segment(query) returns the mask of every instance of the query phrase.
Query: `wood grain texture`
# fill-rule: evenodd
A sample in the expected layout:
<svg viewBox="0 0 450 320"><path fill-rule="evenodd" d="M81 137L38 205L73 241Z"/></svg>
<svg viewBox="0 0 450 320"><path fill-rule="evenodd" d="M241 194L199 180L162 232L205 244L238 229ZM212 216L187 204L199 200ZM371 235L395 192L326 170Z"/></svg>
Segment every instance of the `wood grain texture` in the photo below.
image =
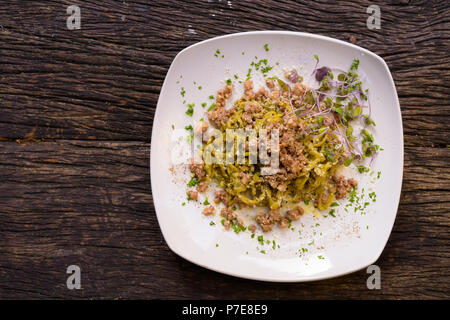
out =
<svg viewBox="0 0 450 320"><path fill-rule="evenodd" d="M448 299L450 290L449 214L450 210L450 103L450 5L445 1L378 1L382 17L381 30L368 30L366 9L373 2L333 1L112 1L37 1L7 0L0 2L0 298L151 298L286 299L431 298ZM366 289L367 275L364 270L340 278L304 284L274 284L237 279L200 268L174 255L165 244L155 216L149 179L149 153L153 117L160 88L172 59L184 47L214 36L250 30L294 30L326 35L347 41L353 35L357 44L378 54L386 60L393 74L401 104L405 138L405 162L403 192L396 222L388 244L377 263L382 269L382 289L374 291ZM65 269L73 263L82 267L82 290L67 290ZM72 4L81 5L82 29L71 31L66 28L66 7Z"/></svg>

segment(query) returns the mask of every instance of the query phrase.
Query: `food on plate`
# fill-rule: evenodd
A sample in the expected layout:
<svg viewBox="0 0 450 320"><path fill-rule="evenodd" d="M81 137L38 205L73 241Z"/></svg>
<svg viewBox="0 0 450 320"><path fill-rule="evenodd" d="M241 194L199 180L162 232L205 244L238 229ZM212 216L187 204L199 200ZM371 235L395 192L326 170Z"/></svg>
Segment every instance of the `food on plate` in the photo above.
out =
<svg viewBox="0 0 450 320"><path fill-rule="evenodd" d="M357 170L361 174L370 170L361 163L368 158L374 159L379 150L369 129L375 124L371 117L370 102L368 98L368 89L363 89L358 73L359 60L355 59L347 71L325 66L318 67L319 60L316 55L316 67L311 75L317 82L316 88L308 87L295 69L290 70L281 77L266 77L264 86L256 88L252 80L242 82L244 94L234 102L230 101L235 87L230 82L216 93L215 102L205 116L193 129L196 134L202 134L204 141L200 151L213 150L214 156L223 160L210 163L204 158L191 160L189 166L192 176L187 193L190 200L198 200L198 193L203 193L215 186L214 198L203 211L206 216L219 212L225 229L243 230L247 228L254 233L258 225L265 233L275 227L286 228L292 221L299 220L304 212L303 204L309 204L322 211L334 205L336 200L343 199L359 185L356 179L341 175L339 169L355 161ZM225 152L212 147L219 142L225 144L228 130L239 130L257 134L266 139L243 141L243 161L238 162L234 157L231 163L224 160ZM238 210L246 207L267 207L256 215L252 224L245 227ZM256 163L250 161L251 150L258 152L260 158ZM273 170L270 160L275 153L278 158L277 167ZM231 149L236 150L240 147L233 137ZM217 130L215 135L205 135L210 128ZM263 137L260 132L268 133Z"/></svg>

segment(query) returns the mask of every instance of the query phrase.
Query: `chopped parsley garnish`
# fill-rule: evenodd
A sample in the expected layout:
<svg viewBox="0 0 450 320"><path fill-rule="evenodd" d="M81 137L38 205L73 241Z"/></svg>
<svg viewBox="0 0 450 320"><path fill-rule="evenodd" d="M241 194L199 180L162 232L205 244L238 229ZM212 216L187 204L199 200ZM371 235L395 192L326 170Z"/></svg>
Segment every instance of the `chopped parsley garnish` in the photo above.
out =
<svg viewBox="0 0 450 320"><path fill-rule="evenodd" d="M206 205L204 206L210 205L209 200L208 202L208 198L207 197L203 203L203 205Z"/></svg>
<svg viewBox="0 0 450 320"><path fill-rule="evenodd" d="M362 165L358 165L356 166L359 172L360 173L369 172L370 170L369 168Z"/></svg>
<svg viewBox="0 0 450 320"><path fill-rule="evenodd" d="M214 226L215 224L212 220L210 223L210 226Z"/></svg>
<svg viewBox="0 0 450 320"><path fill-rule="evenodd" d="M198 178L193 177L188 183L189 188L190 187L193 187L197 185L199 182L197 179Z"/></svg>
<svg viewBox="0 0 450 320"><path fill-rule="evenodd" d="M186 127L185 125L185 130L192 131L193 129L192 125L187 125Z"/></svg>
<svg viewBox="0 0 450 320"><path fill-rule="evenodd" d="M350 68L350 70L357 70L360 62L359 59L354 59Z"/></svg>
<svg viewBox="0 0 450 320"><path fill-rule="evenodd" d="M261 235L257 237L258 242L262 245L264 245L264 240L262 235Z"/></svg>
<svg viewBox="0 0 450 320"><path fill-rule="evenodd" d="M186 92L183 86L181 89L181 92L180 93L183 98Z"/></svg>
<svg viewBox="0 0 450 320"><path fill-rule="evenodd" d="M246 80L249 80L251 78L252 68L249 68L248 71Z"/></svg>
<svg viewBox="0 0 450 320"><path fill-rule="evenodd" d="M214 95L210 95L209 98L210 99L214 99Z"/></svg>
<svg viewBox="0 0 450 320"><path fill-rule="evenodd" d="M227 79L226 81L227 85L231 85L232 84L232 80L231 79Z"/></svg>
<svg viewBox="0 0 450 320"><path fill-rule="evenodd" d="M213 108L214 110L214 108L216 104L214 103L212 103L208 109L207 110L207 111L211 111Z"/></svg>
<svg viewBox="0 0 450 320"><path fill-rule="evenodd" d="M337 217L334 215L335 209L331 209L328 214L332 216L333 217Z"/></svg>
<svg viewBox="0 0 450 320"><path fill-rule="evenodd" d="M270 50L269 49L267 42L265 45L264 43L264 48L266 52Z"/></svg>
<svg viewBox="0 0 450 320"><path fill-rule="evenodd" d="M194 112L194 104L192 103L193 104L188 104L188 108L186 112L185 113L189 116L193 116Z"/></svg>

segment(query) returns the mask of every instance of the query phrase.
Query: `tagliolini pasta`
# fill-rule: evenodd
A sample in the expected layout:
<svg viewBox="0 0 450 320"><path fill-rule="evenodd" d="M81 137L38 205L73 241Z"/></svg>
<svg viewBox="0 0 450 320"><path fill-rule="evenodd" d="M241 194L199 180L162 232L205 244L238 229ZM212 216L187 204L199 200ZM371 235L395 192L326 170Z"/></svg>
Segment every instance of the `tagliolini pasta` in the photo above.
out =
<svg viewBox="0 0 450 320"><path fill-rule="evenodd" d="M288 83L276 77L266 79L266 86L255 92L251 79L244 82L244 95L233 103L232 108L226 108L227 101L231 96L234 87L231 83L218 91L215 104L208 113L208 119L221 134L209 138L200 150L204 151L209 149L220 162L191 162L190 166L194 181L193 185L199 184L196 191L189 191L188 196L195 200L200 192L204 192L212 181L221 189L216 192L215 205L222 203L226 206L221 209L221 214L225 219L224 227L242 228L242 223L234 209L245 206L258 207L267 207L270 212L258 214L255 219L264 231L270 231L275 224L284 227L304 213L301 206L294 206L300 202L311 203L319 210L325 210L337 199L342 199L357 186L357 181L338 175L338 169L343 166L347 166L353 161L375 156L380 146L374 144L373 137L365 127L356 137L351 122L360 121L366 126L376 125L370 117L370 103L356 72L359 63L356 59L348 71L340 73L335 81L332 70L328 67L316 68L314 72L320 88L313 89L304 85L294 69L286 75ZM225 155L223 151L213 147L218 142L223 144L230 143L226 138L228 130L240 130L259 132L256 149L267 148L267 158L277 153L279 167L273 168L264 156L255 163L250 161L251 141L246 141L243 146L244 161L237 161L233 154L233 161L224 161ZM204 210L204 214L209 215L215 213L215 207L211 205ZM202 132L206 131L209 124L204 120L199 126ZM271 138L266 143L261 138L261 132L265 132ZM231 143L233 152L240 148L234 138ZM363 173L366 169L360 164L357 169ZM283 213L279 211L287 207L293 208ZM276 132L276 136L271 136L267 131ZM366 107L369 111L368 115L363 112ZM271 145L275 140L277 144Z"/></svg>

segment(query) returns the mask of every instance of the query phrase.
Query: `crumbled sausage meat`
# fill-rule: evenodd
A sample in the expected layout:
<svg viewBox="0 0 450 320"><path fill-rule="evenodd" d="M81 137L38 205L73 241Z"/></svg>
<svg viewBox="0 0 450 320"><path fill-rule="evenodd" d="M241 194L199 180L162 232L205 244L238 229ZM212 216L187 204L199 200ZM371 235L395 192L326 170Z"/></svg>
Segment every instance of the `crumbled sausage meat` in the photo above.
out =
<svg viewBox="0 0 450 320"><path fill-rule="evenodd" d="M304 211L302 207L299 206L295 209L293 209L286 212L286 218L290 220L291 221L295 221L299 219L302 214L303 216Z"/></svg>
<svg viewBox="0 0 450 320"><path fill-rule="evenodd" d="M267 214L261 213L257 215L255 219L257 223L261 226L262 230L265 232L271 231L273 227L281 218L279 209L274 209L276 210L270 210Z"/></svg>
<svg viewBox="0 0 450 320"><path fill-rule="evenodd" d="M208 216L214 214L215 210L216 209L212 206L207 206L209 207L204 208L203 213Z"/></svg>
<svg viewBox="0 0 450 320"><path fill-rule="evenodd" d="M226 203L227 197L227 195L225 191L223 190L219 190L215 192L215 197L214 202L217 204L222 203L220 202Z"/></svg>
<svg viewBox="0 0 450 320"><path fill-rule="evenodd" d="M198 192L196 191L189 191L187 192L189 197L190 198L196 201L198 200Z"/></svg>
<svg viewBox="0 0 450 320"><path fill-rule="evenodd" d="M209 186L207 182L202 182L197 186L196 190L201 193L205 192L208 188Z"/></svg>
<svg viewBox="0 0 450 320"><path fill-rule="evenodd" d="M193 158L191 158L189 166L191 171L192 172L196 175L199 180L202 180L206 175L206 173L204 169L204 164L202 160L196 160Z"/></svg>
<svg viewBox="0 0 450 320"><path fill-rule="evenodd" d="M355 179L351 178L349 179L345 179L345 177L341 176L340 177L334 176L331 181L335 184L336 188L336 199L340 199L345 198L350 191L355 187L359 184L358 183Z"/></svg>
<svg viewBox="0 0 450 320"><path fill-rule="evenodd" d="M284 218L281 218L278 224L279 228L284 229L282 228L287 228L289 225L289 220L287 218L283 217Z"/></svg>

